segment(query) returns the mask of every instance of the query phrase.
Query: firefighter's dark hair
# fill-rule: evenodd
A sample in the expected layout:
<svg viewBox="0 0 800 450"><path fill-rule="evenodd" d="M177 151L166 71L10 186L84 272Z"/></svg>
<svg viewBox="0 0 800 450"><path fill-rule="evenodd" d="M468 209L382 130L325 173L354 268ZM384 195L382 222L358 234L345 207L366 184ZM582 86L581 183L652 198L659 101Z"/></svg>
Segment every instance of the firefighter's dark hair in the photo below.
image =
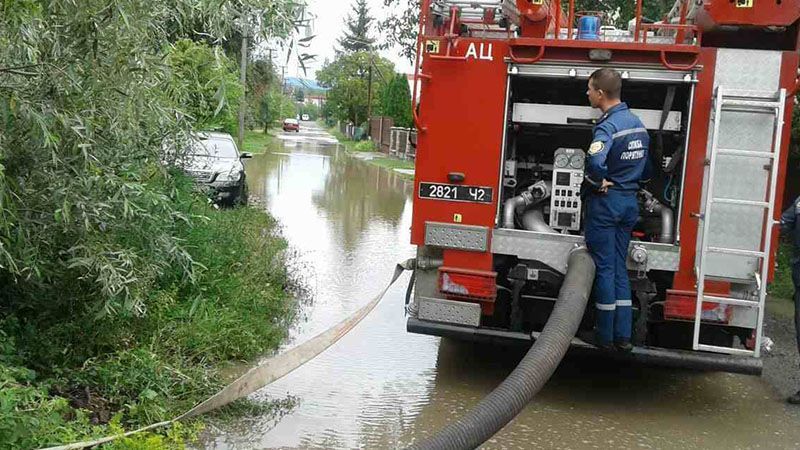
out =
<svg viewBox="0 0 800 450"><path fill-rule="evenodd" d="M621 94L622 81L619 72L613 69L607 68L602 68L593 72L590 77L589 80L594 89L601 90L605 93L608 98L613 99L619 99Z"/></svg>

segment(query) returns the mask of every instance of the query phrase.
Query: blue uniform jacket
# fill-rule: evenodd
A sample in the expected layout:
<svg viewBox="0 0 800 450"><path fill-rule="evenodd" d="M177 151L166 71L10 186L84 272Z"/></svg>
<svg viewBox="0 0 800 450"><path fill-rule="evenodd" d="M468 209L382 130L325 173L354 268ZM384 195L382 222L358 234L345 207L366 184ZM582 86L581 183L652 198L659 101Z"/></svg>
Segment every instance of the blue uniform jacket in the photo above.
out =
<svg viewBox="0 0 800 450"><path fill-rule="evenodd" d="M650 138L646 129L639 118L630 111L626 103L621 103L606 111L604 115L599 119L593 130L594 138L588 152L586 167L586 180L591 184L599 188L603 178L614 183L613 190L636 191L640 189L640 183L648 181L652 174L652 168L648 154Z"/></svg>
<svg viewBox="0 0 800 450"><path fill-rule="evenodd" d="M789 237L793 243L795 256L800 256L800 224L798 224L798 215L800 215L800 196L782 213L781 220L781 232L784 237Z"/></svg>

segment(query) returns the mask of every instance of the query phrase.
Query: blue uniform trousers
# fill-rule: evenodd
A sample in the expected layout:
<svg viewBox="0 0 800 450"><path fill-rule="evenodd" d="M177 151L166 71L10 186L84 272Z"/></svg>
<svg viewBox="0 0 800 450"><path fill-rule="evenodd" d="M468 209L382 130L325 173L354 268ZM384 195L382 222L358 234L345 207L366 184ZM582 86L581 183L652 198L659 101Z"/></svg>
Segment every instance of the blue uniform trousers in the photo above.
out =
<svg viewBox="0 0 800 450"><path fill-rule="evenodd" d="M596 266L596 272L593 293L596 309L596 340L602 344L608 344L614 341L629 341L631 337L632 317L632 300L626 262L631 233L639 214L636 192L610 189L606 194L590 194L587 208L585 234L585 239Z"/></svg>

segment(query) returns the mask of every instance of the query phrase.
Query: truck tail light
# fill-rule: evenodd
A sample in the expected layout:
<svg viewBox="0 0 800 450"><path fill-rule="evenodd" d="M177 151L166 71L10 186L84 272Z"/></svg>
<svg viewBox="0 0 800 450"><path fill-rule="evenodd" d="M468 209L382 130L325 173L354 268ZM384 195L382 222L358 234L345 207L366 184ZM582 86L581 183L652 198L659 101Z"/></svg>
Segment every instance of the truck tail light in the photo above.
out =
<svg viewBox="0 0 800 450"><path fill-rule="evenodd" d="M451 297L482 300L495 300L497 295L496 282L497 272L481 271L448 267L439 267L439 288L440 292Z"/></svg>

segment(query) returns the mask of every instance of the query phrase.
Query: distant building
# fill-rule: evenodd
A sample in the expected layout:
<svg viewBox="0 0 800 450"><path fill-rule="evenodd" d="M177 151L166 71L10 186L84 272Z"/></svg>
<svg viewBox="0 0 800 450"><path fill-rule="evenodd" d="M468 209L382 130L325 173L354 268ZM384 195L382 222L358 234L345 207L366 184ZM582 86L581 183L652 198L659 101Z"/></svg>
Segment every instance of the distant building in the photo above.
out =
<svg viewBox="0 0 800 450"><path fill-rule="evenodd" d="M313 104L319 107L322 107L326 100L326 93L318 94L309 94L307 93L304 98L304 104L308 105Z"/></svg>
<svg viewBox="0 0 800 450"><path fill-rule="evenodd" d="M320 85L314 80L295 77L286 77L284 81L285 89L288 94L294 96L297 91L303 91L303 103L307 105L313 104L321 108L326 99L326 94L329 89Z"/></svg>

